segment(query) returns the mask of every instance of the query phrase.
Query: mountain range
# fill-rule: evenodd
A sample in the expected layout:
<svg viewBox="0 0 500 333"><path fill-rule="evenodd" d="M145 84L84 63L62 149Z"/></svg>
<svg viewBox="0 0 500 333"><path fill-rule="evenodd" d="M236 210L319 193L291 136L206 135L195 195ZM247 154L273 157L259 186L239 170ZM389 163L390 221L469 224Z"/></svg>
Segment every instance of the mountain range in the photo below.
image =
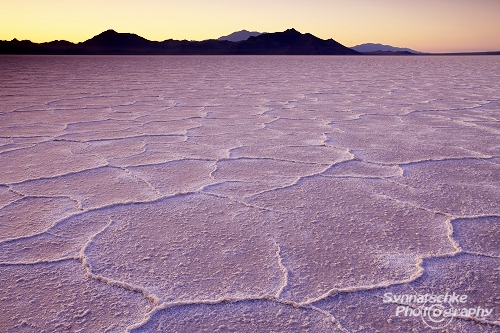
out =
<svg viewBox="0 0 500 333"><path fill-rule="evenodd" d="M156 41L151 41L137 35L128 33L119 33L113 30L108 30L90 39L80 43L73 43L66 41L56 41L45 43L34 43L30 41L0 41L0 54L130 54L153 55L241 55L249 54L254 55L358 55L358 52L344 46L332 39L324 40L308 33L303 34L294 29L289 29L283 32L259 34L255 36L249 35L247 39L238 41L220 40L190 41L184 40L180 41L171 39L160 42ZM243 38L240 33L238 38Z"/></svg>
<svg viewBox="0 0 500 333"><path fill-rule="evenodd" d="M294 29L289 29L283 32L267 33L253 32L242 30L220 38L201 41L176 40L170 39L163 41L151 41L135 34L127 33L119 33L113 30L107 30L83 42L77 43L61 40L42 43L34 43L28 40L22 40L0 41L0 54L74 54L147 55L362 55L484 55L500 55L500 51L486 52L436 53L422 53L411 49L395 47L388 45L369 43L363 44L348 48L332 39L325 40L308 33L303 34Z"/></svg>
<svg viewBox="0 0 500 333"><path fill-rule="evenodd" d="M421 52L417 51L407 48L396 47L388 45L373 43L364 43L366 44L360 44L350 48L354 50L361 53L390 52L398 52L414 54L421 54Z"/></svg>

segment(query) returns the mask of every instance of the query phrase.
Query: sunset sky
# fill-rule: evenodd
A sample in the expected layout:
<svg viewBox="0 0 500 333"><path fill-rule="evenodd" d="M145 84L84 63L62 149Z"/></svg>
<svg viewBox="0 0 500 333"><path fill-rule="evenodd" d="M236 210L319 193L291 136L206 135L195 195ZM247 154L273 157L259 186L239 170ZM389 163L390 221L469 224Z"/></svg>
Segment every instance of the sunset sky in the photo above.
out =
<svg viewBox="0 0 500 333"><path fill-rule="evenodd" d="M27 39L37 42L42 42L61 39L76 42L84 41L110 28L120 32L131 32L151 40L179 39L200 40L215 38L243 29L262 32L272 32L283 31L292 27L303 33L309 32L323 39L332 38L347 46L370 42L388 44L428 52L485 51L500 50L500 0L294 0L185 0L181 1L163 0L84 0L1 0L0 5L0 40Z"/></svg>

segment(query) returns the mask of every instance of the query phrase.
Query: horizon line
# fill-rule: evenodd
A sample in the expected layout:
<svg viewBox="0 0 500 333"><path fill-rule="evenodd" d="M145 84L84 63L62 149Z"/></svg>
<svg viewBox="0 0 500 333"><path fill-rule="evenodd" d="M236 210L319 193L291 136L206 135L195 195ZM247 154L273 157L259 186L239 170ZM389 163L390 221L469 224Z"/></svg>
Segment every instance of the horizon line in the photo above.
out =
<svg viewBox="0 0 500 333"><path fill-rule="evenodd" d="M282 33L289 30L294 30L302 34L310 34L317 38L324 40L328 40L316 36L310 32L303 33L294 28L289 28L282 31L268 32L251 31L246 29L237 30L225 35L218 37L199 40L189 39L177 39L169 38L161 40L152 40L133 32L119 32L113 28L109 28L87 39L78 42L74 42L64 39L57 39L41 42L34 42L30 39L18 39L15 37L10 40L0 40L4 42L30 42L36 44L42 44L54 42L68 42L76 45L92 39L93 38L105 32L112 31L118 34L128 34L137 36L151 42L163 42L172 40L177 41L202 42L204 41L217 40L222 37L228 36L234 33L246 31L247 32L257 32L261 34L265 34ZM429 52L414 50L412 48L404 46L397 46L385 43L386 42L370 42L372 41L350 46L342 45L346 47L352 49L357 46L368 44L376 44L393 47L411 49L418 53L413 53L413 55L453 55L455 54L460 55L488 53L498 53L500 50L487 50L465 51L441 51ZM339 42L332 37L328 38ZM362 54L371 52L359 52ZM231 43L235 41L227 41Z"/></svg>

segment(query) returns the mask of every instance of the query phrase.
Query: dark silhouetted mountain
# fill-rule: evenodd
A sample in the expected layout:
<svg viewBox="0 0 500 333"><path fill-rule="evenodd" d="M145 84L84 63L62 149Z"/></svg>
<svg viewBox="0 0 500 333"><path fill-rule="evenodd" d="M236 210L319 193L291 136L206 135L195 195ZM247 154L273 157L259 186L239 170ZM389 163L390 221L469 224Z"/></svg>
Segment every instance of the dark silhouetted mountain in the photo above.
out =
<svg viewBox="0 0 500 333"><path fill-rule="evenodd" d="M316 37L309 33L303 34L294 29L289 29L283 32L271 33L262 34L256 37L250 37L245 41L239 42L230 50L230 54L243 54L266 55L354 55L359 53L340 44L332 39L324 40Z"/></svg>
<svg viewBox="0 0 500 333"><path fill-rule="evenodd" d="M378 44L372 43L364 43L366 44L361 44L350 48L358 52L363 53L377 53L382 54L384 51L386 55L389 52L397 52L403 54L419 54L422 52L417 51L407 48L394 47L389 45Z"/></svg>
<svg viewBox="0 0 500 333"><path fill-rule="evenodd" d="M234 42L226 40L216 40L194 41L180 40L151 41L137 35L129 33L119 33L113 30L108 30L86 41L77 44L66 41L56 41L40 44L25 40L0 41L0 53L5 54L130 54L159 55L163 54L180 55L287 55L329 55L382 54L405 55L422 53L410 49L378 44L364 44L349 48L342 45L332 39L324 40L307 33L303 34L294 29L289 29L283 32L265 33L254 36L250 36L245 40ZM227 36L242 38L255 33L244 30ZM496 54L499 52L477 52L465 54Z"/></svg>
<svg viewBox="0 0 500 333"><path fill-rule="evenodd" d="M62 48L73 47L74 45L74 44L68 41L62 40L57 40L53 41L44 43L41 44L50 47L57 47Z"/></svg>
<svg viewBox="0 0 500 333"><path fill-rule="evenodd" d="M84 54L85 50L79 48L74 44L70 42L66 41L55 41L37 44L32 42L28 40L24 40L20 41L16 39L11 40L13 41L0 41L0 54L72 54L76 53L80 54Z"/></svg>
<svg viewBox="0 0 500 333"><path fill-rule="evenodd" d="M361 52L345 47L332 39L324 40L316 37L308 33L302 34L294 29L290 29L283 32L261 34L257 36L252 36L245 40L237 42L222 40L189 41L185 40L180 41L171 39L163 41L150 41L137 35L128 33L119 33L113 30L106 31L86 41L77 44L61 40L43 43L34 43L28 40L22 40L0 41L0 54L106 54L169 55L300 55L354 55L361 54L384 55L408 55L412 54L441 55L500 55L500 51L457 53L422 53L409 49L393 47L379 44L365 44L353 47ZM371 45L372 49L363 47L363 45ZM369 51L374 49L374 45L377 50Z"/></svg>
<svg viewBox="0 0 500 333"><path fill-rule="evenodd" d="M222 36L216 40L222 41L226 41L237 42L241 41L246 40L250 37L255 37L260 35L264 33L256 32L250 32L246 30L242 30L240 31L234 32L226 36Z"/></svg>
<svg viewBox="0 0 500 333"><path fill-rule="evenodd" d="M117 54L172 55L227 55L236 54L241 55L245 54L280 55L334 55L359 54L331 39L323 40L310 34L302 34L292 28L283 32L261 34L257 36L251 36L246 40L235 42L222 40L189 41L167 40L161 42L148 40L135 34L125 33L119 33L113 30L108 30L86 41L76 44L65 41L60 41L38 44L27 41L0 41L0 53L7 54Z"/></svg>
<svg viewBox="0 0 500 333"><path fill-rule="evenodd" d="M83 48L98 49L122 50L131 49L150 49L155 47L158 42L153 42L146 39L137 35L128 33L119 33L113 30L108 30L86 41L78 44Z"/></svg>

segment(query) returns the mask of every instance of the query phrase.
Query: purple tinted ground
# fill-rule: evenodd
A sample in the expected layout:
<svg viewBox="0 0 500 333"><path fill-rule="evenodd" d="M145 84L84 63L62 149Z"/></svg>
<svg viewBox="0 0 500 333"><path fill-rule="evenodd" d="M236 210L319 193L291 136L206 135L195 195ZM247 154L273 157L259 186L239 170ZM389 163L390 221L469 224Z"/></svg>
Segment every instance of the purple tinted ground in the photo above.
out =
<svg viewBox="0 0 500 333"><path fill-rule="evenodd" d="M224 57L2 56L0 60L0 282L0 329L9 332L499 332L500 208L500 57ZM440 310L456 309L454 317L427 316L429 307ZM466 295L466 302L436 302L438 296Z"/></svg>

